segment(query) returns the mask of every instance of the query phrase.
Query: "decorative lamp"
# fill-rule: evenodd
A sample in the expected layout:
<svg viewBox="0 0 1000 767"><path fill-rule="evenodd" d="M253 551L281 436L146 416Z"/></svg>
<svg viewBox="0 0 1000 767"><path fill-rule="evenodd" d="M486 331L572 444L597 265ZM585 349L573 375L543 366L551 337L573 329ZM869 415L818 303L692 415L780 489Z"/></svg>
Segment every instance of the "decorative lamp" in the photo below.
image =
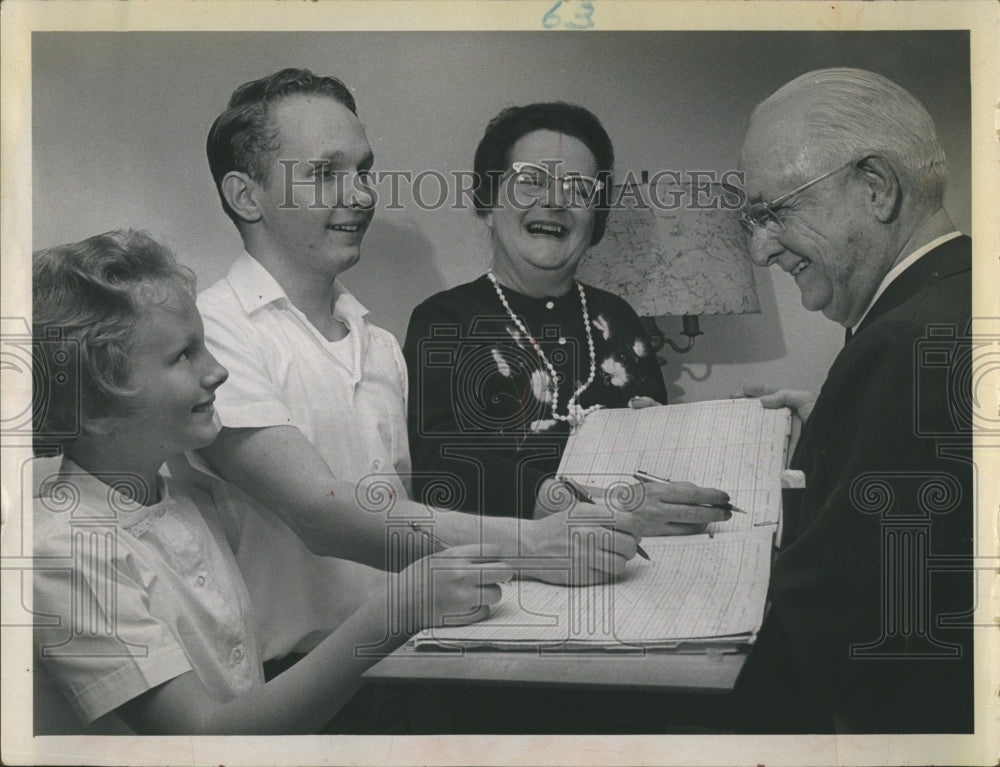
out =
<svg viewBox="0 0 1000 767"><path fill-rule="evenodd" d="M746 250L746 237L737 220L743 195L734 187L717 183L677 183L663 180L648 182L644 171L641 182L614 186L606 232L600 244L589 249L576 272L580 280L618 295L628 301L642 319L656 351L666 342L679 354L690 350L700 332L698 317L703 314L744 314L760 312L751 263ZM654 318L666 315L682 316L682 333L688 340L683 347L663 335Z"/></svg>

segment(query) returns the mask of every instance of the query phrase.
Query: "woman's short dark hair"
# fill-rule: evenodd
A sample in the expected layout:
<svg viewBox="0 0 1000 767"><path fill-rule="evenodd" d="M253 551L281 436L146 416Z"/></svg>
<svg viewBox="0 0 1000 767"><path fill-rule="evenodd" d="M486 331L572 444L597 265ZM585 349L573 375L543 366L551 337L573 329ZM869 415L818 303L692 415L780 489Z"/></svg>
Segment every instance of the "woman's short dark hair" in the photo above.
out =
<svg viewBox="0 0 1000 767"><path fill-rule="evenodd" d="M584 107L563 102L541 102L506 108L490 121L476 151L474 163L475 178L473 190L477 214L484 215L497 204L501 175L509 168L511 147L522 137L535 131L544 130L562 133L573 137L584 143L595 157L597 166L597 178L605 184L595 199L595 224L590 244L595 246L603 237L610 205L614 156L611 140L597 117Z"/></svg>
<svg viewBox="0 0 1000 767"><path fill-rule="evenodd" d="M259 183L266 184L269 155L279 150L277 129L270 117L271 106L283 99L296 94L320 95L334 99L356 115L356 103L348 88L338 78L314 75L309 69L286 68L269 76L245 83L234 91L226 109L215 120L208 135L206 148L210 169L225 212L235 223L240 221L222 194L221 182L230 171L241 171Z"/></svg>

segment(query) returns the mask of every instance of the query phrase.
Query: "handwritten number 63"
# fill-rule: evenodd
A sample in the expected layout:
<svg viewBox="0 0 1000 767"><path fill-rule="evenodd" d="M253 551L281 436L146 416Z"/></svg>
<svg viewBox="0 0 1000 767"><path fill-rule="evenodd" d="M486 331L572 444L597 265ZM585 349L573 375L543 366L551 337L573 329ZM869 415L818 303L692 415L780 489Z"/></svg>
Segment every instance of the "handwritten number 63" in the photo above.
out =
<svg viewBox="0 0 1000 767"><path fill-rule="evenodd" d="M572 18L564 22L562 18L557 12L564 4L564 0L558 0L543 17L543 25L547 30L560 26L572 29L584 29L594 27L592 16L595 9L593 4L588 0L578 3L574 3L578 7Z"/></svg>

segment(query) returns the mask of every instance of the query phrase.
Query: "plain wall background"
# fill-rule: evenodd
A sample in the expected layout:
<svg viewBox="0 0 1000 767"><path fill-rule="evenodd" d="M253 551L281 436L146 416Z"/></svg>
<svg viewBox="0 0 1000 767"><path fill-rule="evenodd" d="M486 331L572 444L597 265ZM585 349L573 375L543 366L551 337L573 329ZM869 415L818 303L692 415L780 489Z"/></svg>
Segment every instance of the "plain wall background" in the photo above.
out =
<svg viewBox="0 0 1000 767"><path fill-rule="evenodd" d="M236 230L221 210L203 152L207 130L237 85L291 65L342 78L354 93L381 171L470 170L475 147L488 120L506 105L557 99L580 103L598 114L614 141L619 177L629 170L723 171L738 167L740 141L753 106L786 81L812 68L853 65L882 73L913 92L934 117L952 169L946 204L959 228L970 234L969 35L960 32L761 33L749 32L531 32L169 33L33 33L32 68L33 249L75 240L117 227L145 228L166 242L197 274L202 288L221 278L241 246ZM725 397L746 381L817 389L842 342L842 330L821 315L802 310L794 281L780 271L755 269L762 314L736 317L706 317L694 351L682 356L668 351L664 371L672 402ZM370 310L372 319L402 338L411 309L431 293L472 279L485 271L489 260L485 230L470 210L423 211L410 204L403 210L379 210L364 242L362 262L342 278ZM660 318L661 328L679 339L680 318Z"/></svg>

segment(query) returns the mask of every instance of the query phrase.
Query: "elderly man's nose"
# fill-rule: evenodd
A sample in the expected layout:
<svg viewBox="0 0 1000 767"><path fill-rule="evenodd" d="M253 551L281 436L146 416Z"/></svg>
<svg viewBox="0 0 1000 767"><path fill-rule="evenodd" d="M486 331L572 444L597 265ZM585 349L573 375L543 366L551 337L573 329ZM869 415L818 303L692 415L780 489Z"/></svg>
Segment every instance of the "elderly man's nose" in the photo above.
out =
<svg viewBox="0 0 1000 767"><path fill-rule="evenodd" d="M748 246L751 259L756 266L766 267L771 266L783 248L777 240L766 227L757 226L749 237Z"/></svg>

